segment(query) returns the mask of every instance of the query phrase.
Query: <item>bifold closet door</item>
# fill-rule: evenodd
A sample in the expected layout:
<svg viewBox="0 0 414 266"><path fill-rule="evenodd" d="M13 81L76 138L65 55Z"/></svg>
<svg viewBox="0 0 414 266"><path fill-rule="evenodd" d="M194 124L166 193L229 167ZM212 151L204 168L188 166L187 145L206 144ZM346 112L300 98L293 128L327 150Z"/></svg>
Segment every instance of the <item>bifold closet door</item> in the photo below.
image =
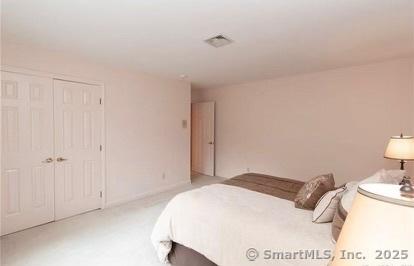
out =
<svg viewBox="0 0 414 266"><path fill-rule="evenodd" d="M1 72L1 110L2 114L1 173L1 234L3 235L41 224L49 222L54 220L54 181L53 148L53 100L52 79L31 76L5 72Z"/></svg>
<svg viewBox="0 0 414 266"><path fill-rule="evenodd" d="M80 83L58 80L54 80L54 107L55 129L55 154L56 158L55 169L55 219L57 220L77 214L100 208L101 200L100 196L101 188L102 167L100 145L101 145L102 109L100 103L101 93L101 87L97 86Z"/></svg>

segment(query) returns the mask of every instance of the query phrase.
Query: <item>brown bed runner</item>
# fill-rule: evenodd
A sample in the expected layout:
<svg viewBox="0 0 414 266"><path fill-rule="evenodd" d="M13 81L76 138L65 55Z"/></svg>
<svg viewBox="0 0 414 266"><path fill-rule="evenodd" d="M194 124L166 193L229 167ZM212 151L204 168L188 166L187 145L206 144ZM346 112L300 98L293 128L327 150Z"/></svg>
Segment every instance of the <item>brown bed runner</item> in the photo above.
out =
<svg viewBox="0 0 414 266"><path fill-rule="evenodd" d="M297 193L304 184L304 182L296 180L266 175L254 173L248 173L246 174L240 175L222 182L222 184L236 186L248 189L254 191L274 196L280 198L288 200L293 201Z"/></svg>

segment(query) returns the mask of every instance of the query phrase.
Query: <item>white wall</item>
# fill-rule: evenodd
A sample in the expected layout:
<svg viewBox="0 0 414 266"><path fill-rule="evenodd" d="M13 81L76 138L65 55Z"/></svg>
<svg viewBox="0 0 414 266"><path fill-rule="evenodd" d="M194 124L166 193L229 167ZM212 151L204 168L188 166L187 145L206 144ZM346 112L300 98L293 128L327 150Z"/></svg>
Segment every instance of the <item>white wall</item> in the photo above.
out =
<svg viewBox="0 0 414 266"><path fill-rule="evenodd" d="M2 45L2 64L36 70L89 78L102 81L105 85L106 145L107 196L107 205L115 204L175 186L190 181L190 128L182 129L181 122L184 118L190 123L190 105L191 99L190 84L186 82L163 79L144 74L126 70L113 68L94 63L79 57L29 47ZM167 178L161 179L164 171Z"/></svg>
<svg viewBox="0 0 414 266"><path fill-rule="evenodd" d="M334 172L338 184L351 179L361 179L381 168L398 168L398 162L383 159L383 154L388 138L401 132L413 134L413 59L402 59L393 61L282 78L201 91L201 100L216 100L216 174L227 178L247 171L265 173L280 176L296 178L304 180L321 173ZM200 100L198 95L195 100Z"/></svg>

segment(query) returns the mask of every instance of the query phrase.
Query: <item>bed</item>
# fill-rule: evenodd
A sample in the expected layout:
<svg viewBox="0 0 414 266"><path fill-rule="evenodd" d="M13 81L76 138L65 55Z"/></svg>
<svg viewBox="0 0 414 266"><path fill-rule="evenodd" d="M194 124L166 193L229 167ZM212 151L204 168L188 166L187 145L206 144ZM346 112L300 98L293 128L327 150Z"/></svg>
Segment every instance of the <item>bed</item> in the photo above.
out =
<svg viewBox="0 0 414 266"><path fill-rule="evenodd" d="M160 216L154 228L151 239L159 257L160 261L178 266L212 266L216 265L227 266L260 265L327 265L329 259L326 255L333 249L330 224L312 224L312 211L295 208L292 201L299 189L303 186L303 182L285 178L281 178L257 174L245 174L228 180L220 184L211 185L179 194L170 201ZM313 252L313 259L304 257L295 253L306 252Z"/></svg>

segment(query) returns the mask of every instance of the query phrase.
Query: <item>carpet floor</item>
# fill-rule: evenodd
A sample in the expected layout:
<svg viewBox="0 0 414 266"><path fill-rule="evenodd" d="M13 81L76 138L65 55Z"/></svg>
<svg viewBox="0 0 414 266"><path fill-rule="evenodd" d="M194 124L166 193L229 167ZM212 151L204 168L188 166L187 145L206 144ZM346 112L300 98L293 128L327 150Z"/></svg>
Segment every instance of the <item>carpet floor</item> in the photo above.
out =
<svg viewBox="0 0 414 266"><path fill-rule="evenodd" d="M208 184L220 182L221 178L198 176L193 180L193 184L176 190L167 192L151 197L115 207L91 212L8 235L1 238L1 265L8 266L90 266L94 265L105 266L113 265L128 266L159 266L164 265L159 262L154 249L150 241L150 235L156 220L169 200L178 193Z"/></svg>

